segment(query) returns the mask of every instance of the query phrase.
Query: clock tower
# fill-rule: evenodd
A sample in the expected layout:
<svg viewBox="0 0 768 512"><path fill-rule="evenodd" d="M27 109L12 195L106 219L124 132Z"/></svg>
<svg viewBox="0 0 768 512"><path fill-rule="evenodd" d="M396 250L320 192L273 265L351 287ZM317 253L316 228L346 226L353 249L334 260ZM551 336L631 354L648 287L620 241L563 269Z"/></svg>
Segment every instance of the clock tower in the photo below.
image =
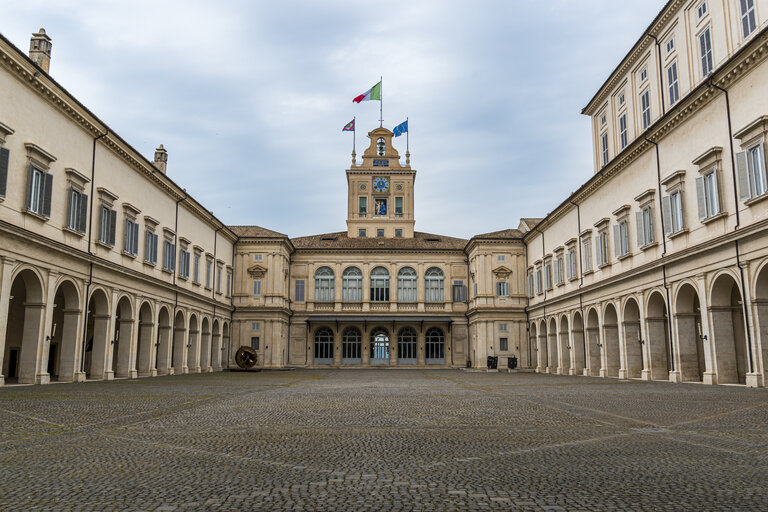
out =
<svg viewBox="0 0 768 512"><path fill-rule="evenodd" d="M364 152L361 165L357 165L354 153L351 167L346 171L348 186L348 237L353 238L363 237L396 238L414 238L414 196L413 191L416 172L410 168L410 153L406 154L406 166L401 165L399 154L392 145L393 132L385 128L376 128L368 134L370 145Z"/></svg>

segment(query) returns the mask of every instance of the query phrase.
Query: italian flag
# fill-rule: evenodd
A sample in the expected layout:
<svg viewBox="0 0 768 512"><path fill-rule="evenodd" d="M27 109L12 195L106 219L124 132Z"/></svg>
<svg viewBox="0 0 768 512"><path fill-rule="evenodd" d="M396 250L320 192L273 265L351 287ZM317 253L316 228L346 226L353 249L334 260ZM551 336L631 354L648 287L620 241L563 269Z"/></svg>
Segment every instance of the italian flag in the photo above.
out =
<svg viewBox="0 0 768 512"><path fill-rule="evenodd" d="M366 92L354 98L353 101L355 103L359 103L363 101L377 100L381 101L381 82L379 82Z"/></svg>

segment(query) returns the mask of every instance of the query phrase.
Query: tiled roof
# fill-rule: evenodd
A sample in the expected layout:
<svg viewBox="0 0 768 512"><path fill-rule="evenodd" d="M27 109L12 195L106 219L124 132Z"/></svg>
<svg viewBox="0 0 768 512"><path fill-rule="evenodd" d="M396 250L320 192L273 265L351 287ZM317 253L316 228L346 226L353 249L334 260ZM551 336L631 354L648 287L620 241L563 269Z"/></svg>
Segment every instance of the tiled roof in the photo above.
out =
<svg viewBox="0 0 768 512"><path fill-rule="evenodd" d="M294 238L290 239L296 249L365 249L388 250L463 250L469 241L464 239L419 232L414 232L414 238L349 238L347 232L338 232Z"/></svg>
<svg viewBox="0 0 768 512"><path fill-rule="evenodd" d="M477 235L472 238L475 239L509 239L511 238L518 239L522 238L523 234L522 232L516 229L508 229L504 230L488 233Z"/></svg>
<svg viewBox="0 0 768 512"><path fill-rule="evenodd" d="M263 237L274 238L276 237L287 238L287 235L258 226L229 226L227 227L239 237Z"/></svg>

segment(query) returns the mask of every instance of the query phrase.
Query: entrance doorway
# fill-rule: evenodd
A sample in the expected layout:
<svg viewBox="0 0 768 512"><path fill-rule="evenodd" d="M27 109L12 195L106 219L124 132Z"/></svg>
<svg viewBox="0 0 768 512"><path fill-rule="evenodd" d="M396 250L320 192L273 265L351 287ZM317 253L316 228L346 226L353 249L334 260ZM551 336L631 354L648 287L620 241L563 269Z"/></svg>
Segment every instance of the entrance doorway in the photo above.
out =
<svg viewBox="0 0 768 512"><path fill-rule="evenodd" d="M372 331L370 339L370 365L388 365L390 362L390 340L388 331L383 328L377 328Z"/></svg>

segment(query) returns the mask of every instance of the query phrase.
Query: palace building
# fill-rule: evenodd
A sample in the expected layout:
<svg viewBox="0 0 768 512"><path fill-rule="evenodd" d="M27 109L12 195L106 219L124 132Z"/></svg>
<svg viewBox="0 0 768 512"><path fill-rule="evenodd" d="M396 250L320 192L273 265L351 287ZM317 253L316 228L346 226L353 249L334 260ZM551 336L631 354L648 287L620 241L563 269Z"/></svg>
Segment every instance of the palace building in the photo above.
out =
<svg viewBox="0 0 768 512"><path fill-rule="evenodd" d="M152 161L144 158L50 76L51 40L43 30L33 35L28 56L0 36L0 88L13 100L0 103L0 365L4 382L39 383L212 371L234 366L234 352L243 345L256 349L263 368L305 367L486 368L489 356L497 357L501 368L516 357L519 367L560 374L765 386L768 351L768 178L766 174L766 135L768 131L768 0L670 0L582 111L591 117L595 168L587 182L543 218L509 221L514 228L464 239L415 231L414 192L417 172L393 145L393 132L383 127L369 131L370 146L347 169L348 212L345 231L293 238L260 226L227 226L187 194L167 173L168 155L160 145Z"/></svg>

